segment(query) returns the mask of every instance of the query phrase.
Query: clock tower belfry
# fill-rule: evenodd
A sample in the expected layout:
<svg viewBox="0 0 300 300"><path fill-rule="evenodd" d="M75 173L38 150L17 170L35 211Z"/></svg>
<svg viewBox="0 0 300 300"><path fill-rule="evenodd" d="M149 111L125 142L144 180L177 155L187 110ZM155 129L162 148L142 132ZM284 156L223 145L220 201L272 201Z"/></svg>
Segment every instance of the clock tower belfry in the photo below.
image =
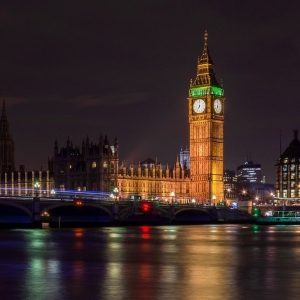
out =
<svg viewBox="0 0 300 300"><path fill-rule="evenodd" d="M210 203L215 204L224 198L223 180L224 158L224 136L223 132L224 126L224 90L215 77L215 67L208 50L208 35L205 30L204 39L204 46L201 58L198 58L197 73L195 80L191 80L188 101L188 113L190 129L190 173L191 181L190 194L192 198L196 198L201 203Z"/></svg>

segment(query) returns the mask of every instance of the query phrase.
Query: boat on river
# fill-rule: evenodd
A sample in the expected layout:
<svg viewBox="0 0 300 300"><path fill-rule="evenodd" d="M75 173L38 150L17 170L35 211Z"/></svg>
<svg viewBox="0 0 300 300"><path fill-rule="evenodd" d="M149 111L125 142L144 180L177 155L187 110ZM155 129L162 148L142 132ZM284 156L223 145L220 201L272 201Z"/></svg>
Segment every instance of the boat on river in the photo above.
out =
<svg viewBox="0 0 300 300"><path fill-rule="evenodd" d="M265 216L261 216L257 218L256 223L259 224L280 225L280 224L284 225L293 224L299 224L300 226L300 212L298 211L275 211L273 215Z"/></svg>

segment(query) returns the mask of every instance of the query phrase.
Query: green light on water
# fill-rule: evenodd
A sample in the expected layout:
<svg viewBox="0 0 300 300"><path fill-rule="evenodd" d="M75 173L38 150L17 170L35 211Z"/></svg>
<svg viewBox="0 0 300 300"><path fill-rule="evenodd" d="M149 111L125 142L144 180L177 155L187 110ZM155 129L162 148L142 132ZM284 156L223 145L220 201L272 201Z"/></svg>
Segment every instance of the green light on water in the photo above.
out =
<svg viewBox="0 0 300 300"><path fill-rule="evenodd" d="M221 97L224 95L224 91L223 89L219 87L209 86L205 86L203 87L199 87L191 88L189 92L190 96L194 97L201 96L205 96L209 94L213 94L215 96Z"/></svg>
<svg viewBox="0 0 300 300"><path fill-rule="evenodd" d="M253 225L252 230L253 228L253 232L257 233L259 230L259 226L257 225Z"/></svg>

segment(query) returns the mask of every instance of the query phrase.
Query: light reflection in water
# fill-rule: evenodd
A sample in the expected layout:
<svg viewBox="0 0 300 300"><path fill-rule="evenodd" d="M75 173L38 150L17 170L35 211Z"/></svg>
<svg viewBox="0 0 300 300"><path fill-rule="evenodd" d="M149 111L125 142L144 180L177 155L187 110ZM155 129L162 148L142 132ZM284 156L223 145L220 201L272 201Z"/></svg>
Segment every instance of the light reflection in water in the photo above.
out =
<svg viewBox="0 0 300 300"><path fill-rule="evenodd" d="M149 236L150 230L150 226L141 226L140 228L142 232L142 238L145 239L149 239L150 235Z"/></svg>
<svg viewBox="0 0 300 300"><path fill-rule="evenodd" d="M197 225L199 226L141 227L113 228L56 230L55 229L12 231L2 231L2 237L0 262L5 270L0 280L6 283L0 286L2 299L12 299L11 291L15 291L16 299L135 299L172 299L176 300L209 299L297 299L300 263L299 256L299 247L300 237L298 227L281 226L233 225Z"/></svg>

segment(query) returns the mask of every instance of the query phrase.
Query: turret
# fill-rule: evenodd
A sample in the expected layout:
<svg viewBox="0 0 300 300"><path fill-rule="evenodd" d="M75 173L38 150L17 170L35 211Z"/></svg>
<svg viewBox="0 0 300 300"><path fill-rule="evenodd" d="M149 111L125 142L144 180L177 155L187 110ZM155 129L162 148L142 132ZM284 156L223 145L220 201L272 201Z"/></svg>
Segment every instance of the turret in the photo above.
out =
<svg viewBox="0 0 300 300"><path fill-rule="evenodd" d="M167 163L166 170L166 178L169 178L169 168Z"/></svg>
<svg viewBox="0 0 300 300"><path fill-rule="evenodd" d="M115 137L114 144L114 155L117 159L118 157L119 149L119 145L117 137Z"/></svg>
<svg viewBox="0 0 300 300"><path fill-rule="evenodd" d="M133 177L134 173L134 169L132 163L130 166L130 176Z"/></svg>
<svg viewBox="0 0 300 300"><path fill-rule="evenodd" d="M177 159L175 165L176 178L180 178L180 165L179 160L177 155Z"/></svg>
<svg viewBox="0 0 300 300"><path fill-rule="evenodd" d="M103 144L103 154L108 155L110 154L109 144L107 136L105 135L104 141Z"/></svg>
<svg viewBox="0 0 300 300"><path fill-rule="evenodd" d="M145 177L148 178L149 176L149 170L148 163L146 163L145 168Z"/></svg>

